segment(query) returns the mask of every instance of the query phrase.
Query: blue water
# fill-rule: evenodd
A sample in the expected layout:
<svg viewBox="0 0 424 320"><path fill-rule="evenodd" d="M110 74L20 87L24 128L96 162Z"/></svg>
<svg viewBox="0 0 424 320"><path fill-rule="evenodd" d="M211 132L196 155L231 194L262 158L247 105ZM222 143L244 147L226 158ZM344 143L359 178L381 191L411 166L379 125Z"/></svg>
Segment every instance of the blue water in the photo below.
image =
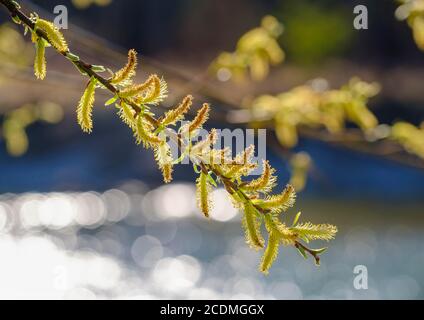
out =
<svg viewBox="0 0 424 320"><path fill-rule="evenodd" d="M114 118L113 114L107 115L101 114L96 120L94 132L90 135L83 134L69 115L67 123L54 126L36 125L29 129L30 145L28 153L20 158L11 157L6 153L4 143L0 142L0 193L34 191L44 192L62 190L105 190L129 179L139 179L153 186L160 185L162 180L151 153L135 145L132 135L126 127ZM309 152L315 163L305 194L316 197L367 198L390 200L422 200L424 193L424 171L396 163L383 158L359 153L340 147L333 146L313 140L302 140L296 150ZM268 150L267 157L277 170L281 184L288 180L289 172L287 164L273 150ZM194 177L191 166L179 166L175 171L175 181L193 181Z"/></svg>

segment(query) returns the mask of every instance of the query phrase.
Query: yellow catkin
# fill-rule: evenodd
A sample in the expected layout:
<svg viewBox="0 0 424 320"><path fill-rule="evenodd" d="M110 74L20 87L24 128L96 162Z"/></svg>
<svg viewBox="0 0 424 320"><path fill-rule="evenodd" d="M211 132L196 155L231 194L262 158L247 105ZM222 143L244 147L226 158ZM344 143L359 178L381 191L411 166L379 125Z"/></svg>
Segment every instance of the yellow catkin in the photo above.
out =
<svg viewBox="0 0 424 320"><path fill-rule="evenodd" d="M199 142L192 147L190 149L190 154L194 156L204 156L210 153L211 149L211 145L212 147L216 142L218 138L218 134L216 130L217 129L212 129L207 138Z"/></svg>
<svg viewBox="0 0 424 320"><path fill-rule="evenodd" d="M272 175L275 173L275 169L274 169L270 166L269 162L264 160L263 163L263 167L264 167L262 175L257 179L253 180L249 183L244 186L243 187L244 190L251 192L255 192L259 191L265 193L272 191L276 184L276 177Z"/></svg>
<svg viewBox="0 0 424 320"><path fill-rule="evenodd" d="M245 175L248 175L251 171L257 167L257 163L252 163L251 160L254 154L255 149L255 145L250 145L241 153L236 156L233 161L230 161L228 171L226 171L226 175L233 178L238 177Z"/></svg>
<svg viewBox="0 0 424 320"><path fill-rule="evenodd" d="M139 116L137 120L136 128L135 129L135 133L134 133L137 141L137 145L143 143L144 147L148 148L153 146L156 145L156 146L160 145L164 142L161 138L154 134L150 128L148 128L148 124L146 124L145 119L141 116Z"/></svg>
<svg viewBox="0 0 424 320"><path fill-rule="evenodd" d="M154 79L158 76L154 75L151 75L144 83L130 86L124 89L120 92L120 96L123 98L127 98L137 96L142 94L148 90L154 83Z"/></svg>
<svg viewBox="0 0 424 320"><path fill-rule="evenodd" d="M129 105L125 103L121 103L120 106L119 115L122 121L130 127L131 129L135 130L137 123L134 116L135 112L134 111Z"/></svg>
<svg viewBox="0 0 424 320"><path fill-rule="evenodd" d="M258 250L264 248L264 240L261 234L260 230L260 226L256 212L256 210L251 202L247 202L244 207L243 225L245 229L246 233L246 240L249 245L254 249Z"/></svg>
<svg viewBox="0 0 424 320"><path fill-rule="evenodd" d="M59 51L63 53L69 51L68 46L66 41L63 35L59 30L52 22L41 19L37 19L35 23L35 29L39 29L45 32L49 41L51 45Z"/></svg>
<svg viewBox="0 0 424 320"><path fill-rule="evenodd" d="M126 65L121 69L115 73L111 80L112 85L113 84L129 84L130 80L136 75L137 61L137 53L134 49L130 49L128 53L128 61Z"/></svg>
<svg viewBox="0 0 424 320"><path fill-rule="evenodd" d="M46 74L46 69L45 48L45 43L43 39L42 38L38 38L35 43L36 51L34 63L34 71L35 75L38 79L42 80L45 78Z"/></svg>
<svg viewBox="0 0 424 320"><path fill-rule="evenodd" d="M90 82L89 82L83 95L80 100L77 110L77 114L78 122L84 132L91 133L93 128L92 115L93 106L95 101L95 92L97 80L95 78L91 78Z"/></svg>
<svg viewBox="0 0 424 320"><path fill-rule="evenodd" d="M266 225L267 229L277 233L279 237L281 243L285 245L286 246L290 246L295 245L296 239L297 241L298 236L294 231L290 229L284 224L276 218L269 215L267 215L266 218Z"/></svg>
<svg viewBox="0 0 424 320"><path fill-rule="evenodd" d="M291 229L293 232L298 234L310 241L317 240L321 240L328 241L333 240L338 230L335 226L327 224L323 224L315 225L309 222L305 223L302 223Z"/></svg>
<svg viewBox="0 0 424 320"><path fill-rule="evenodd" d="M162 171L165 183L168 183L172 182L173 176L172 178L173 168L172 164L168 163L167 163L162 166Z"/></svg>
<svg viewBox="0 0 424 320"><path fill-rule="evenodd" d="M294 205L296 198L296 193L294 187L290 185L288 185L283 192L279 195L270 196L265 200L260 200L256 202L261 207L266 210L270 210L275 213L279 213L286 210Z"/></svg>
<svg viewBox="0 0 424 320"><path fill-rule="evenodd" d="M231 156L231 152L230 148L227 147L223 149L214 149L211 151L211 155L210 158L211 162L209 163L216 165L223 165L231 161L230 154Z"/></svg>
<svg viewBox="0 0 424 320"><path fill-rule="evenodd" d="M204 124L208 120L210 111L210 105L206 103L205 103L201 109L198 112L196 116L190 124L189 128L189 132L190 134L197 130L201 128Z"/></svg>
<svg viewBox="0 0 424 320"><path fill-rule="evenodd" d="M183 119L185 114L189 111L190 107L192 106L193 98L190 94L183 99L183 100L179 105L179 106L174 109L167 112L164 117L161 123L164 126L172 125L179 121Z"/></svg>
<svg viewBox="0 0 424 320"><path fill-rule="evenodd" d="M279 239L278 235L273 232L270 232L266 249L264 255L263 255L260 267L260 271L265 274L268 274L271 267L273 263L276 259L278 255L279 247Z"/></svg>
<svg viewBox="0 0 424 320"><path fill-rule="evenodd" d="M210 212L212 205L210 199L211 186L210 185L207 180L207 176L206 174L202 172L197 180L196 186L197 200L199 209L200 209L206 218L210 218Z"/></svg>
<svg viewBox="0 0 424 320"><path fill-rule="evenodd" d="M152 83L150 87L150 91L148 91L146 95L142 96L139 100L138 103L145 104L149 104L156 105L158 104L166 98L168 90L166 81L164 79L160 79L157 75L153 75L152 79Z"/></svg>
<svg viewBox="0 0 424 320"><path fill-rule="evenodd" d="M251 159L254 155L255 150L255 146L253 145L249 145L244 151L237 155L233 162L233 164L238 165L246 165L250 163Z"/></svg>
<svg viewBox="0 0 424 320"><path fill-rule="evenodd" d="M159 145L155 146L155 158L162 172L164 180L165 183L169 183L172 181L173 165L173 161L171 153L171 150L167 142L163 142Z"/></svg>

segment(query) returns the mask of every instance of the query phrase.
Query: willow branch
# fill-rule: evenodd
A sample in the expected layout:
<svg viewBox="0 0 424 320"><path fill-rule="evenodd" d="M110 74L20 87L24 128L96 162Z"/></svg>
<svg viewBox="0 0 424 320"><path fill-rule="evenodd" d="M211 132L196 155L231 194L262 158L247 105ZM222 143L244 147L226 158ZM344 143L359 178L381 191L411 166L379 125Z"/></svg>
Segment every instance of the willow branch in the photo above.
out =
<svg viewBox="0 0 424 320"><path fill-rule="evenodd" d="M65 51L61 51L57 49L52 45L56 52L62 55L76 67L85 75L89 78L95 78L101 85L115 96L119 97L120 100L130 106L136 114L142 113L141 107L137 105L129 99L121 98L119 94L119 89L112 84L110 80L102 76L97 72L93 70L93 65L86 62L79 58L77 59L70 59L71 56L75 56L69 50ZM243 191L240 187L239 183L227 177L213 166L200 161L200 167L205 174L209 174L211 172L216 175L224 186L226 190L230 195L234 195L236 193L242 196L244 201L252 205L260 214L264 215L269 214L269 211L262 208L254 203ZM34 32L48 43L52 44L47 35L44 31L35 27L35 23L22 11L17 3L11 0L0 0L0 2L9 12L14 21L19 21ZM152 124L152 126L156 129L160 128L160 120L149 114L143 113L143 117ZM184 152L182 138L178 135L171 135L171 139L178 144L179 152ZM317 255L313 251L297 241L293 244L296 248L300 247L317 259Z"/></svg>

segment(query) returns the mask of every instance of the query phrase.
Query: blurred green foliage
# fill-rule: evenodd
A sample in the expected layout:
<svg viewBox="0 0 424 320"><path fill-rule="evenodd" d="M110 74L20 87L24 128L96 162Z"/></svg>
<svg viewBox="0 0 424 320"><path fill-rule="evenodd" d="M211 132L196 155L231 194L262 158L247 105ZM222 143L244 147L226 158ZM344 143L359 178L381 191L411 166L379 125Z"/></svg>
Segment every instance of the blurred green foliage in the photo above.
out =
<svg viewBox="0 0 424 320"><path fill-rule="evenodd" d="M312 160L308 153L304 152L299 152L290 157L290 166L291 176L289 184L293 185L293 186L298 193L304 190L306 186L309 172L312 166Z"/></svg>
<svg viewBox="0 0 424 320"><path fill-rule="evenodd" d="M238 82L242 82L246 79L249 72L252 79L256 81L261 81L265 79L269 73L271 65L280 65L285 60L285 54L277 41L283 32L283 27L275 17L271 16L266 16L262 19L261 26L249 31L240 38L234 52L222 52L211 65L210 69L217 77L221 81L225 81L232 79Z"/></svg>
<svg viewBox="0 0 424 320"><path fill-rule="evenodd" d="M36 103L26 104L8 111L3 114L3 122L0 128L0 138L4 140L9 154L16 157L21 156L27 152L29 144L29 140L25 129L32 124L39 121L55 124L61 121L64 113L62 109L59 105L49 102ZM0 69L5 68L9 70L6 77L4 72L0 73L0 86L8 81L8 77L12 73L30 66L33 53L31 44L25 40L23 36L9 24L7 23L0 26Z"/></svg>
<svg viewBox="0 0 424 320"><path fill-rule="evenodd" d="M62 109L59 105L49 102L41 102L43 103L31 104L27 104L6 113L4 118L4 122L2 126L2 137L5 141L7 150L9 154L16 157L21 156L27 152L29 143L26 131L27 127L36 122L41 121L53 124L60 122L63 118L64 113Z"/></svg>
<svg viewBox="0 0 424 320"><path fill-rule="evenodd" d="M286 1L282 4L277 16L284 24L286 32L282 42L292 60L298 63L311 65L319 63L330 57L346 52L349 48L354 39L354 30L352 26L352 13L347 10L344 6L332 4L331 5L323 5L316 1L300 0L295 1Z"/></svg>
<svg viewBox="0 0 424 320"><path fill-rule="evenodd" d="M31 62L32 46L27 43L19 32L13 28L11 24L7 23L0 25L0 67L4 66L23 67L27 67Z"/></svg>
<svg viewBox="0 0 424 320"><path fill-rule="evenodd" d="M315 80L309 85L300 86L276 96L266 95L260 96L253 101L251 108L253 119L259 121L273 119L277 136L281 144L288 148L295 147L298 143L298 131L299 127L304 126L315 128L325 127L332 134L339 133L344 130L348 122L353 123L366 132L377 127L378 121L371 111L367 107L368 100L378 94L380 90L380 86L376 83L367 83L354 77L349 83L338 90L328 90L325 80Z"/></svg>
<svg viewBox="0 0 424 320"><path fill-rule="evenodd" d="M392 139L398 141L408 152L416 155L424 159L424 123L421 124L421 129L409 123L405 122L398 122L393 126L391 135Z"/></svg>
<svg viewBox="0 0 424 320"><path fill-rule="evenodd" d="M113 0L72 0L73 5L79 9L84 9L89 7L92 5L105 6L109 5L112 1Z"/></svg>
<svg viewBox="0 0 424 320"><path fill-rule="evenodd" d="M406 20L413 32L413 36L416 43L418 47L422 50L424 50L424 0L399 0L401 4L396 11L396 17L400 20Z"/></svg>

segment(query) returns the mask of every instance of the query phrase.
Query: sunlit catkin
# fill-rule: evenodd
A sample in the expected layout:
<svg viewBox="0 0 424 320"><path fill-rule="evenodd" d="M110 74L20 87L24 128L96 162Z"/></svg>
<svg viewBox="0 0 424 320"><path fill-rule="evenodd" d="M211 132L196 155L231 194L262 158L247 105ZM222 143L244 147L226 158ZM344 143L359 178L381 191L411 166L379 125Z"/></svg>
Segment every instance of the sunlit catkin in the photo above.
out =
<svg viewBox="0 0 424 320"><path fill-rule="evenodd" d="M36 41L35 46L36 50L34 62L34 71L35 75L38 79L42 80L45 78L46 74L46 69L45 48L45 42L43 39L39 38Z"/></svg>
<svg viewBox="0 0 424 320"><path fill-rule="evenodd" d="M93 107L95 100L95 93L97 80L95 78L91 78L85 90L83 95L80 100L77 110L77 116L78 122L84 132L91 133L93 128L92 113Z"/></svg>
<svg viewBox="0 0 424 320"><path fill-rule="evenodd" d="M244 206L244 216L242 222L245 228L245 234L247 243L255 250L261 250L264 246L264 240L261 234L259 219L256 208L253 206L251 202L246 202Z"/></svg>
<svg viewBox="0 0 424 320"><path fill-rule="evenodd" d="M53 47L62 53L64 53L68 51L68 45L63 35L59 30L52 22L48 21L38 18L35 23L35 30L39 29L45 32L50 43Z"/></svg>
<svg viewBox="0 0 424 320"><path fill-rule="evenodd" d="M209 183L208 182L208 175L203 172L201 172L198 178L196 183L196 187L197 199L198 205L205 217L209 218L210 216L210 212L212 205L210 197L211 187Z"/></svg>
<svg viewBox="0 0 424 320"><path fill-rule="evenodd" d="M189 128L189 132L192 133L193 133L204 125L207 121L209 117L210 109L210 105L205 103L201 109L198 112L196 116L192 121L190 124Z"/></svg>
<svg viewBox="0 0 424 320"><path fill-rule="evenodd" d="M183 119L185 114L189 111L192 105L193 98L191 95L187 95L179 105L178 107L174 109L167 112L161 122L161 125L166 126L172 125L179 121Z"/></svg>
<svg viewBox="0 0 424 320"><path fill-rule="evenodd" d="M128 53L128 61L126 65L121 69L115 73L111 80L112 85L113 84L117 84L126 85L130 84L132 78L136 75L137 61L137 53L134 49L130 49Z"/></svg>

